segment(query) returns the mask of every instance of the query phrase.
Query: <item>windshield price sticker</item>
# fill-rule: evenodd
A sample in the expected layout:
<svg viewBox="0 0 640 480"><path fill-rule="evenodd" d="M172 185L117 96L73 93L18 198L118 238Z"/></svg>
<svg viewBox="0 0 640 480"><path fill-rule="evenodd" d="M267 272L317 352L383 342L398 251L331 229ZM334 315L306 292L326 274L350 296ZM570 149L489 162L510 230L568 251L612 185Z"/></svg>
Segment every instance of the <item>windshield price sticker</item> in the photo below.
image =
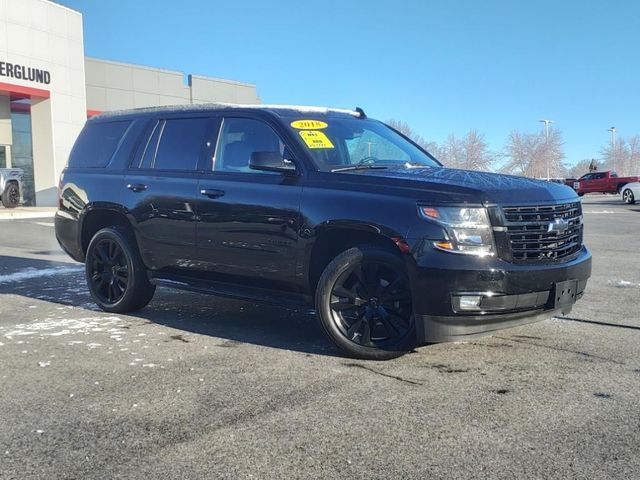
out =
<svg viewBox="0 0 640 480"><path fill-rule="evenodd" d="M317 130L327 128L328 124L325 122L317 120L297 120L290 123L291 127L302 130Z"/></svg>
<svg viewBox="0 0 640 480"><path fill-rule="evenodd" d="M309 149L333 149L334 146L327 136L323 132L319 131L311 130L301 130L299 133L305 143Z"/></svg>

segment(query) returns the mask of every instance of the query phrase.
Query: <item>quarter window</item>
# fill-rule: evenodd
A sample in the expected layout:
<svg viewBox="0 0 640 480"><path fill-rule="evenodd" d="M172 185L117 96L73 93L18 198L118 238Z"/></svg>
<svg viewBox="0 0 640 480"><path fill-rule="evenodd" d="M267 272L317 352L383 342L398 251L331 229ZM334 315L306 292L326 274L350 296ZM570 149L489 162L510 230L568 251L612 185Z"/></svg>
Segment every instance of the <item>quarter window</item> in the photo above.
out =
<svg viewBox="0 0 640 480"><path fill-rule="evenodd" d="M120 142L131 122L129 121L119 121L115 122L88 122L84 129L78 138L70 156L68 163L69 167L94 168L103 168L107 166L111 160Z"/></svg>
<svg viewBox="0 0 640 480"><path fill-rule="evenodd" d="M284 152L284 145L277 134L266 124L258 120L239 118L225 118L215 158L214 171L274 174L272 172L249 169L249 162L253 152L278 152L281 156Z"/></svg>
<svg viewBox="0 0 640 480"><path fill-rule="evenodd" d="M195 171L202 150L204 138L208 122L208 118L188 118L186 119L169 119L156 128L161 128L160 139L154 163L153 168L163 170ZM154 142L149 142L150 149Z"/></svg>

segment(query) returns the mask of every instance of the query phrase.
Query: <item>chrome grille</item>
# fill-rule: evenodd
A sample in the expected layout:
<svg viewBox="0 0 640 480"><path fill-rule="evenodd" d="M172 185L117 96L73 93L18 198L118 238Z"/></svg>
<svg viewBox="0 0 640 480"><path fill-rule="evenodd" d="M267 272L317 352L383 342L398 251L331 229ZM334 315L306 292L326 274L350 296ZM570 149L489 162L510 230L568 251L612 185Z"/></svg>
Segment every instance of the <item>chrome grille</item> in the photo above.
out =
<svg viewBox="0 0 640 480"><path fill-rule="evenodd" d="M515 262L536 263L561 261L569 259L582 249L583 236L582 211L580 202L573 202L564 204L535 206L507 207L502 208L511 260Z"/></svg>

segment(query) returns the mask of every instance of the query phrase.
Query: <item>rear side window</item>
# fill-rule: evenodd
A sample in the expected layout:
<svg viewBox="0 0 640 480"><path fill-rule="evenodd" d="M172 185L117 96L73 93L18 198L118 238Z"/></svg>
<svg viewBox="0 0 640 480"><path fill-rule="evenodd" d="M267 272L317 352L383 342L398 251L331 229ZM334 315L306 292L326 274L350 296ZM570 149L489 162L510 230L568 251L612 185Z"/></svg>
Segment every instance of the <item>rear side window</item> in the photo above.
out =
<svg viewBox="0 0 640 480"><path fill-rule="evenodd" d="M193 171L197 169L198 162L202 149L206 130L208 122L208 118L190 118L186 119L172 119L166 120L162 126L160 140L154 162L153 168L157 169L166 170Z"/></svg>
<svg viewBox="0 0 640 480"><path fill-rule="evenodd" d="M86 168L105 168L110 162L131 122L132 121L120 121L112 122L88 123L78 138L71 153L68 164L69 167Z"/></svg>

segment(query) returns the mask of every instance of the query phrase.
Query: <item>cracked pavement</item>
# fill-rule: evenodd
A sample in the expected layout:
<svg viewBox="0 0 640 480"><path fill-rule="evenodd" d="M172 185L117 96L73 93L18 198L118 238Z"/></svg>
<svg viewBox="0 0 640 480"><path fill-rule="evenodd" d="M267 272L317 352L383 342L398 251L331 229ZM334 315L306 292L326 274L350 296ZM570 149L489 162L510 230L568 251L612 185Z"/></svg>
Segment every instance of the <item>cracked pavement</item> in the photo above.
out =
<svg viewBox="0 0 640 480"><path fill-rule="evenodd" d="M150 306L134 315L114 315L97 311L85 289L82 268L71 262L56 246L51 219L1 221L0 262L0 479L47 478L145 478L450 478L639 478L640 469L640 206L625 206L614 196L585 197L586 243L594 253L594 272L584 297L568 316L508 330L468 342L426 346L398 360L380 363L344 358L327 342L309 312L210 297L160 288Z"/></svg>

